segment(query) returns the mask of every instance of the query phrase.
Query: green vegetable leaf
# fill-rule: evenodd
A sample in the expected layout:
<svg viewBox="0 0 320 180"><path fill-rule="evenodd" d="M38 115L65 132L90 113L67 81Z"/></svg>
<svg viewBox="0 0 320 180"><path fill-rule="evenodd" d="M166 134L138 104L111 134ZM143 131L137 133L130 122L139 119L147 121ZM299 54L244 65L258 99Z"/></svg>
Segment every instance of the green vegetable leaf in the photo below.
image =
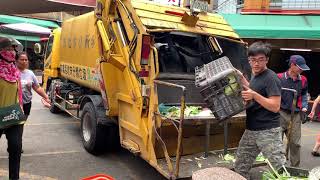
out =
<svg viewBox="0 0 320 180"><path fill-rule="evenodd" d="M266 159L261 152L256 158L256 162L264 162Z"/></svg>
<svg viewBox="0 0 320 180"><path fill-rule="evenodd" d="M230 161L235 162L235 158L234 155L228 154L226 154L223 159L226 161Z"/></svg>

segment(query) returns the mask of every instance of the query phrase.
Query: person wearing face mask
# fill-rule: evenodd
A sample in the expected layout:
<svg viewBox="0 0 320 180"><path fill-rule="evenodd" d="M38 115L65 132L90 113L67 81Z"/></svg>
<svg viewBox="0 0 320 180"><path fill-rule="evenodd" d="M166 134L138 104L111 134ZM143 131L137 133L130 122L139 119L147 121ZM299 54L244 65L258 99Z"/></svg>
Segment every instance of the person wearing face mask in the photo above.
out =
<svg viewBox="0 0 320 180"><path fill-rule="evenodd" d="M281 126L282 130L282 136L285 134L288 139L289 132L289 122L291 121L291 128L289 150L291 166L298 167L300 163L301 135L301 123L306 123L306 114L308 107L308 97L307 99L308 87L307 78L300 74L304 71L311 70L306 64L305 59L299 55L291 55L289 62L289 69L285 72L277 74L280 79L282 88L286 88L293 89L297 91L297 100L296 107L294 111L294 116L292 122L291 119L291 110L294 96L292 92L286 91L282 91L281 96L280 121Z"/></svg>
<svg viewBox="0 0 320 180"><path fill-rule="evenodd" d="M17 59L16 64L21 74L22 97L23 101L23 110L26 117L28 117L30 114L32 99L32 89L43 98L43 99L46 103L50 104L50 101L48 95L44 92L43 88L41 88L35 75L32 71L28 69L29 63L28 57L26 52L21 52L16 55Z"/></svg>
<svg viewBox="0 0 320 180"><path fill-rule="evenodd" d="M4 37L0 37L0 108L6 107L14 104L19 102L22 107L22 98L21 85L19 80L20 78L20 73L18 69L15 64L15 60L16 52L22 49L22 45L16 40L12 38ZM18 125L14 125L4 129L0 129L0 135L5 134L8 142L9 164L9 180L19 180L20 163L22 143L23 124Z"/></svg>

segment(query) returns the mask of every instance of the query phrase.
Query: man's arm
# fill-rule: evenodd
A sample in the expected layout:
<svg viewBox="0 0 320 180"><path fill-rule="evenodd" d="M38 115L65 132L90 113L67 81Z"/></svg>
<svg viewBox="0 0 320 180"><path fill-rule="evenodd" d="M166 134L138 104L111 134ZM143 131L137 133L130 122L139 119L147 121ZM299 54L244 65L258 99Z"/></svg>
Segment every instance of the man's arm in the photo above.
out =
<svg viewBox="0 0 320 180"><path fill-rule="evenodd" d="M264 97L251 89L249 87L245 86L243 87L247 90L243 91L242 92L242 96L245 101L255 100L258 103L263 107L268 110L275 113L279 112L280 108L281 98L281 96L276 96Z"/></svg>
<svg viewBox="0 0 320 180"><path fill-rule="evenodd" d="M32 80L33 78L32 86L33 90L37 92L36 93L40 95L46 102L50 103L50 100L48 96L44 91L42 87L40 87L39 83L36 77L33 73L32 71Z"/></svg>
<svg viewBox="0 0 320 180"><path fill-rule="evenodd" d="M311 120L314 118L315 112L318 105L320 101L320 94L316 99L313 104L312 109L309 115L307 116L311 118Z"/></svg>

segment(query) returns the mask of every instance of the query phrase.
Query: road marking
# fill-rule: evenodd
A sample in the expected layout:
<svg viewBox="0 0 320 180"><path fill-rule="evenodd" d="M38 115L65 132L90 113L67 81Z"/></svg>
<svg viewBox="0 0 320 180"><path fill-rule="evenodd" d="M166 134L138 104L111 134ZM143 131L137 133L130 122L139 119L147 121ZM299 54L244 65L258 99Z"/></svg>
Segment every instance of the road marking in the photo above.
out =
<svg viewBox="0 0 320 180"><path fill-rule="evenodd" d="M304 137L315 136L319 134L319 133L315 134L307 134L301 135Z"/></svg>
<svg viewBox="0 0 320 180"><path fill-rule="evenodd" d="M318 130L314 130L307 128L303 128L302 131L306 131L314 133L320 132L318 131L320 130L316 131Z"/></svg>
<svg viewBox="0 0 320 180"><path fill-rule="evenodd" d="M33 108L30 110L47 110L49 109L44 107L42 108Z"/></svg>
<svg viewBox="0 0 320 180"><path fill-rule="evenodd" d="M72 122L68 122L56 123L26 123L25 126L35 126L50 125L56 125L71 124L80 124L80 121L70 121Z"/></svg>
<svg viewBox="0 0 320 180"><path fill-rule="evenodd" d="M74 150L72 151L62 151L48 152L36 153L24 154L23 152L22 157L27 157L42 156L53 155L68 154L77 153L81 153L85 151L78 151ZM8 156L0 156L0 159L4 159L8 158Z"/></svg>
<svg viewBox="0 0 320 180"><path fill-rule="evenodd" d="M57 180L57 179L49 177L43 176L34 175L29 173L24 172L20 172L20 177L21 179L36 180ZM0 179L9 179L8 174L9 174L7 170L1 169L0 170Z"/></svg>

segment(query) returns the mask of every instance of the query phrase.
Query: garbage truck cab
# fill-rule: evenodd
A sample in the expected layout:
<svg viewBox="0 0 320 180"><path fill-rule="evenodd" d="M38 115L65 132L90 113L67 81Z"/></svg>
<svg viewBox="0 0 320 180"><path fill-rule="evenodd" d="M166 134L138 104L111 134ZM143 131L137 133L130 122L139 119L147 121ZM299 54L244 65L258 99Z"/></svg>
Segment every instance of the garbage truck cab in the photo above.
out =
<svg viewBox="0 0 320 180"><path fill-rule="evenodd" d="M106 150L115 150L120 145L145 160L168 179L190 177L193 172L199 169L214 166L220 166L218 155L215 151L236 147L245 129L244 114L236 115L221 125L212 114L192 117L185 113L185 109L191 106L198 107L200 111L207 107L198 89L195 85L195 68L225 56L229 58L234 66L249 75L250 69L246 57L245 45L231 27L220 15L203 12L205 8L198 6L191 10L186 8L162 5L148 1L134 0L98 0L95 11L65 21L61 28L55 30L49 39L45 55L44 86L52 101L50 111L56 113L63 111L81 121L81 135L84 147L89 153L98 154ZM175 117L166 116L161 111L161 107L173 107L177 108L180 115ZM193 2L208 5L207 1L197 0ZM222 165L231 168L232 164Z"/></svg>

